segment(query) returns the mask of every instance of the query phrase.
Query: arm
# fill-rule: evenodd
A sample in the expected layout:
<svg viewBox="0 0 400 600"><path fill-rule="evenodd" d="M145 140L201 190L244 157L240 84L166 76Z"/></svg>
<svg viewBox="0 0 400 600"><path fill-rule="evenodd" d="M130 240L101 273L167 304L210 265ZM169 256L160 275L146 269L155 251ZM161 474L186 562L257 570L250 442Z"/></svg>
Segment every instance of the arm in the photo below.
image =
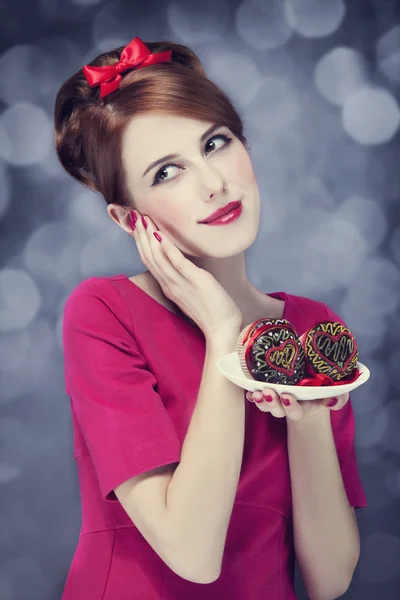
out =
<svg viewBox="0 0 400 600"><path fill-rule="evenodd" d="M233 331L229 335L206 340L206 352L202 378L196 405L181 452L181 460L172 477L167 490L167 517L170 521L170 533L174 538L177 556L170 560L180 566L180 572L191 574L195 573L200 583L210 583L219 577L227 533L241 469L244 442L245 414L244 392L221 374L215 363L221 356L235 351L239 332Z"/></svg>
<svg viewBox="0 0 400 600"><path fill-rule="evenodd" d="M289 461L292 487L294 536L296 557L310 600L334 600L348 589L360 555L360 542L358 528L354 510L350 507L343 482L332 431L329 410L324 408L302 420L296 421L287 420Z"/></svg>

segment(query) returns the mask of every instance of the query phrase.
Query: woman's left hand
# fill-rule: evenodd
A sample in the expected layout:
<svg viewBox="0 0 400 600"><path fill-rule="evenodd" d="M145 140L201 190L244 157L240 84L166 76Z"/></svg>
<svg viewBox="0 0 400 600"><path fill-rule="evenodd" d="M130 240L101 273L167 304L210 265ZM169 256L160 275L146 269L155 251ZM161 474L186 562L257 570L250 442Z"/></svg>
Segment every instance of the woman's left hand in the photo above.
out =
<svg viewBox="0 0 400 600"><path fill-rule="evenodd" d="M287 417L295 421L302 420L310 414L325 408L332 410L340 410L349 401L349 393L338 395L333 398L326 398L314 400L297 401L295 395L284 393L280 396L270 388L266 387L261 391L251 392L246 392L246 398L250 401L254 402L261 412L271 412L273 416L278 418ZM288 400L289 404L285 405L283 400ZM337 399L333 406L328 405ZM267 400L268 396L272 398L271 402Z"/></svg>

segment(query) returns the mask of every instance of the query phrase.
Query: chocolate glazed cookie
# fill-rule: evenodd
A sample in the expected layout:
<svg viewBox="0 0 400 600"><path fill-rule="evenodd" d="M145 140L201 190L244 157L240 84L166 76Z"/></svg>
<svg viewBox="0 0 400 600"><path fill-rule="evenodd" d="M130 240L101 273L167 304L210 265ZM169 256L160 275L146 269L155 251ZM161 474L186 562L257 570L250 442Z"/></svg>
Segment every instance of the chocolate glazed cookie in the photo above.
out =
<svg viewBox="0 0 400 600"><path fill-rule="evenodd" d="M306 358L307 368L311 374L322 374L328 376L335 382L344 380L351 375L356 367L359 355L357 343L355 338L349 329L337 322L327 320L319 322L312 327L299 338L301 342Z"/></svg>
<svg viewBox="0 0 400 600"><path fill-rule="evenodd" d="M290 322L284 319L260 319L250 324L243 329L238 339L238 353L242 370L245 376L259 381L277 384L294 385L303 378L305 367L305 354L296 330Z"/></svg>

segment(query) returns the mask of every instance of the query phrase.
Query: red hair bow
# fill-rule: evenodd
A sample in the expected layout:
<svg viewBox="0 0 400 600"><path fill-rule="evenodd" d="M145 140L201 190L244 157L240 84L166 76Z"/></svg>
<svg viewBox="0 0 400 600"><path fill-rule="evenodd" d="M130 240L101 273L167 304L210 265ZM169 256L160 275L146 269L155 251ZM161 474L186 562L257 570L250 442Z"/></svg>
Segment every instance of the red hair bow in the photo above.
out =
<svg viewBox="0 0 400 600"><path fill-rule="evenodd" d="M122 78L121 73L134 67L140 68L167 61L171 59L172 50L166 51L160 53L152 54L148 48L139 37L135 37L122 51L119 61L116 64L99 67L93 66L84 66L82 70L91 88L100 84L100 99L119 88L119 84Z"/></svg>

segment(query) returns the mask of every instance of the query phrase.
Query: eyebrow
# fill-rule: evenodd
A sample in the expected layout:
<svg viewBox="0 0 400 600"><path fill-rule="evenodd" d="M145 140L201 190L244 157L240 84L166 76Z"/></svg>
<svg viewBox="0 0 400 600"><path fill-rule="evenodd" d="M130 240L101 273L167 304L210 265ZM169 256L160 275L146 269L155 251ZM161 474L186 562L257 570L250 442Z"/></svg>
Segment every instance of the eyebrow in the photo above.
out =
<svg viewBox="0 0 400 600"><path fill-rule="evenodd" d="M180 157L178 153L172 153L174 154L169 154L158 159L150 164L144 172L142 177L145 177L148 172L156 166L166 160L169 160ZM214 131L223 125L220 123L216 123L208 128L202 135L200 139L200 144Z"/></svg>

